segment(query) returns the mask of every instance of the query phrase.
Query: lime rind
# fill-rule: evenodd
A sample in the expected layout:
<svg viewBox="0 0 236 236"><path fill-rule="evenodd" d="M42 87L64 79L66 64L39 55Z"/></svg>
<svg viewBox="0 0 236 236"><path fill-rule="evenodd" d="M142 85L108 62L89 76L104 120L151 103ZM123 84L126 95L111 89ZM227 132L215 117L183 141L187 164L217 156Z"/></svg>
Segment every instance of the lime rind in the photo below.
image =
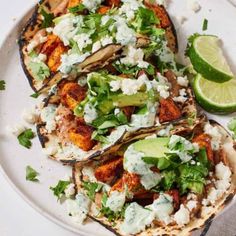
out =
<svg viewBox="0 0 236 236"><path fill-rule="evenodd" d="M188 54L191 61L195 70L199 73L203 75L206 79L220 83L222 83L230 80L234 78L234 76L229 67L223 55L223 53L217 42L218 40L219 39L215 36L209 35L205 35L201 36L197 36L194 40L189 50ZM204 49L206 52L208 49L208 53L215 54L217 54L212 57L216 61L212 61L219 66L215 67L207 60L201 55L204 53ZM196 48L199 48L199 44L201 44L202 50ZM219 58L216 57L221 57Z"/></svg>
<svg viewBox="0 0 236 236"><path fill-rule="evenodd" d="M198 74L194 79L193 86L193 88L195 95L197 101L202 108L211 113L224 114L226 114L231 113L236 111L236 91L236 79L233 82L232 80L228 82L221 84L214 82L209 81L203 78L202 75ZM224 99L220 102L220 99L226 97L221 97L227 94L229 99L230 96L235 99L231 102L230 103L228 98L226 102L223 101ZM207 83L208 91L203 92L200 84L205 84L203 83ZM218 102L214 102L211 98L215 98ZM215 93L213 91L216 86L218 86ZM219 92L221 89L221 93Z"/></svg>

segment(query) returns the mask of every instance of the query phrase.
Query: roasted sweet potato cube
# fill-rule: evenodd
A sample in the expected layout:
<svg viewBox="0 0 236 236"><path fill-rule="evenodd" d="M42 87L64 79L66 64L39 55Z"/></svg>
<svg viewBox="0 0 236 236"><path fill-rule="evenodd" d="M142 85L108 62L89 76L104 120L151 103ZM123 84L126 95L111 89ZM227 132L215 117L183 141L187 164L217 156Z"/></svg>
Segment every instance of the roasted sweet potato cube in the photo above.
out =
<svg viewBox="0 0 236 236"><path fill-rule="evenodd" d="M95 144L95 141L91 139L92 134L93 132L93 128L89 126L79 126L79 127L72 129L69 132L69 138L71 141L72 142L80 148L85 151L88 151L92 149Z"/></svg>
<svg viewBox="0 0 236 236"><path fill-rule="evenodd" d="M101 6L98 10L97 12L100 14L102 14L102 15L107 13L111 8L110 6Z"/></svg>
<svg viewBox="0 0 236 236"><path fill-rule="evenodd" d="M171 98L166 98L168 99L162 99L160 100L160 104L159 119L160 123L167 122L179 119L181 116L181 112L179 108Z"/></svg>
<svg viewBox="0 0 236 236"><path fill-rule="evenodd" d="M110 160L97 168L95 171L95 176L97 180L106 183L110 183L113 179L121 174L123 170L123 157L119 157L116 159Z"/></svg>
<svg viewBox="0 0 236 236"><path fill-rule="evenodd" d="M200 148L206 148L207 155L208 159L209 160L214 163L214 156L213 151L211 145L211 137L207 134L201 134L193 138L193 142L194 142L198 144Z"/></svg>
<svg viewBox="0 0 236 236"><path fill-rule="evenodd" d="M69 0L69 2L67 8L71 8L76 6L80 4L81 2L81 0Z"/></svg>
<svg viewBox="0 0 236 236"><path fill-rule="evenodd" d="M113 186L112 185L111 191L119 191L119 192L123 191L124 187L123 181L123 177L121 177L121 178L117 180Z"/></svg>
<svg viewBox="0 0 236 236"><path fill-rule="evenodd" d="M47 61L48 66L52 72L56 72L61 64L61 55L67 51L68 50L67 47L64 46L63 43L60 43L48 57L48 63Z"/></svg>
<svg viewBox="0 0 236 236"><path fill-rule="evenodd" d="M118 7L121 3L121 1L119 0L105 0L105 5L108 6Z"/></svg>
<svg viewBox="0 0 236 236"><path fill-rule="evenodd" d="M48 34L47 40L43 45L41 49L40 53L47 55L48 58L50 55L54 50L61 42L60 38L57 36L53 34L49 35Z"/></svg>
<svg viewBox="0 0 236 236"><path fill-rule="evenodd" d="M77 83L73 82L67 82L69 83L65 83L61 88L59 92L61 99L61 103L66 106L72 110L74 110L75 106L85 99L86 95L86 88L85 88L81 86Z"/></svg>

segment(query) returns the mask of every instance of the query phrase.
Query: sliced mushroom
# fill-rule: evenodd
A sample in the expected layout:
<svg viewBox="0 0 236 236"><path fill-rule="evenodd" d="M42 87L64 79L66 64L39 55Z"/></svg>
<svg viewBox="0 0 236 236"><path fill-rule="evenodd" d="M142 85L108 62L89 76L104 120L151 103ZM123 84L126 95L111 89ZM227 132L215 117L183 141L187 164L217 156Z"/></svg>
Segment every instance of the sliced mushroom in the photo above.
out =
<svg viewBox="0 0 236 236"><path fill-rule="evenodd" d="M123 46L122 45L114 44L110 44L103 48L102 48L94 53L90 56L86 58L83 62L77 65L77 68L79 72L90 72L98 68L102 68L106 66L112 61L119 57L120 55L119 51L120 52Z"/></svg>

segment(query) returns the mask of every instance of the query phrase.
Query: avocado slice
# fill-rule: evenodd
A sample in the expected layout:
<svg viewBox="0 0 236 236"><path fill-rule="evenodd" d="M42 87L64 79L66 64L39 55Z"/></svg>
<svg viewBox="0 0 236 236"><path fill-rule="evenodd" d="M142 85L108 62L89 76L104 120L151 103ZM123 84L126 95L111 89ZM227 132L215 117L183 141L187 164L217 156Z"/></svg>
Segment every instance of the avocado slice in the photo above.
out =
<svg viewBox="0 0 236 236"><path fill-rule="evenodd" d="M145 139L134 143L133 146L136 151L141 152L145 154L145 157L152 158L160 158L165 157L169 150L167 146L169 142L170 139L167 137L161 137L159 138Z"/></svg>
<svg viewBox="0 0 236 236"><path fill-rule="evenodd" d="M138 93L131 95L119 94L111 95L109 98L109 100L105 100L99 103L98 108L103 114L109 114L111 110L115 108L116 107L123 108L121 107L134 106L142 106L146 104L148 99L148 94L143 92L138 92Z"/></svg>

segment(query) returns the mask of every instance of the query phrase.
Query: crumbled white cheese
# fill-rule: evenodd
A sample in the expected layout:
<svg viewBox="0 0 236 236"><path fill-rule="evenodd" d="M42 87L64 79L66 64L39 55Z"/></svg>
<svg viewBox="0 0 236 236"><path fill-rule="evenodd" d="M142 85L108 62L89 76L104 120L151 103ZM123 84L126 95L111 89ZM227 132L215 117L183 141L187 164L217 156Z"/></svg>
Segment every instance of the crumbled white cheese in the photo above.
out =
<svg viewBox="0 0 236 236"><path fill-rule="evenodd" d="M47 29L46 27L46 32L48 33L52 33L53 32L53 28L52 27L48 27Z"/></svg>
<svg viewBox="0 0 236 236"><path fill-rule="evenodd" d="M223 180L225 179L228 180L230 179L232 173L231 172L229 167L225 165L221 162L215 166L216 176L218 179Z"/></svg>
<svg viewBox="0 0 236 236"><path fill-rule="evenodd" d="M53 34L58 36L63 42L65 46L68 46L70 44L70 40L75 36L77 32L79 27L83 26L83 18L81 15L75 16L74 15L69 13L70 14L63 15L60 19L58 23L57 22L53 30Z"/></svg>
<svg viewBox="0 0 236 236"><path fill-rule="evenodd" d="M109 86L110 84L111 91L114 92L118 91L121 87L122 81L120 80L112 80L111 82L110 80Z"/></svg>
<svg viewBox="0 0 236 236"><path fill-rule="evenodd" d="M155 2L159 5L164 5L162 6L167 7L168 3L167 5L167 0L155 0Z"/></svg>
<svg viewBox="0 0 236 236"><path fill-rule="evenodd" d="M181 204L180 208L174 215L174 219L179 226L182 226L188 224L190 221L190 213L188 209L182 204Z"/></svg>
<svg viewBox="0 0 236 236"><path fill-rule="evenodd" d="M136 79L138 80L134 79L122 79L121 82L121 89L124 94L128 95L132 95L137 93L141 88L144 84L142 80Z"/></svg>
<svg viewBox="0 0 236 236"><path fill-rule="evenodd" d="M106 23L112 18L108 15L103 15L101 19L101 24L102 26L106 25Z"/></svg>
<svg viewBox="0 0 236 236"><path fill-rule="evenodd" d="M181 96L175 97L172 99L176 102L183 103L187 101L187 96L186 89L180 89L179 94Z"/></svg>
<svg viewBox="0 0 236 236"><path fill-rule="evenodd" d="M203 202L204 205L213 204L225 193L230 186L231 176L232 173L231 173L230 169L221 162L215 166L217 180L215 182L215 187L212 187L209 191L207 197L207 199L204 199Z"/></svg>
<svg viewBox="0 0 236 236"><path fill-rule="evenodd" d="M143 6L143 5L140 1L132 0L122 0L123 4L119 9L119 14L124 14L126 17L128 21L133 20L135 16L135 11L137 11L139 7Z"/></svg>
<svg viewBox="0 0 236 236"><path fill-rule="evenodd" d="M56 123L55 119L56 111L56 107L53 105L49 105L41 110L41 114L40 114L42 122L45 122L46 124L46 126L45 127L48 132L49 133L50 133L56 129Z"/></svg>
<svg viewBox="0 0 236 236"><path fill-rule="evenodd" d="M159 132L158 130L158 136L165 137L166 136L170 136L170 132L173 128L173 125L171 124L169 125L165 128L160 130Z"/></svg>
<svg viewBox="0 0 236 236"><path fill-rule="evenodd" d="M189 81L187 77L188 76L181 77L183 76L179 76L178 78L177 76L177 82L180 86L185 87L187 87L189 83Z"/></svg>
<svg viewBox="0 0 236 236"><path fill-rule="evenodd" d="M87 103L84 108L84 119L86 123L90 124L96 119L98 115L97 116L97 112L96 110L91 104Z"/></svg>
<svg viewBox="0 0 236 236"><path fill-rule="evenodd" d="M147 208L152 210L155 214L155 218L160 221L164 222L167 225L172 222L171 215L174 209L173 206L173 199L170 195L166 194L160 193L160 195L151 205L147 206Z"/></svg>
<svg viewBox="0 0 236 236"><path fill-rule="evenodd" d="M109 44L112 44L113 42L113 38L109 36L107 36L103 37L100 41L101 41L101 44L103 47Z"/></svg>
<svg viewBox="0 0 236 236"><path fill-rule="evenodd" d="M204 127L204 132L209 135L210 135L212 139L211 141L211 145L213 149L214 150L218 150L220 146L222 135L220 132L220 131L217 126L213 126L209 123L207 123Z"/></svg>
<svg viewBox="0 0 236 236"><path fill-rule="evenodd" d="M101 5L102 0L91 0L93 1L89 0L83 0L82 2L85 7L89 10L93 12L95 12L95 10L99 7L97 6Z"/></svg>
<svg viewBox="0 0 236 236"><path fill-rule="evenodd" d="M82 172L83 176L89 177L88 178L91 183L92 182L97 182L97 180L94 174L94 169L90 166L84 166L82 170Z"/></svg>
<svg viewBox="0 0 236 236"><path fill-rule="evenodd" d="M69 183L71 184L67 185L66 189L64 191L66 198L71 198L69 197L74 196L75 192L75 185L73 183Z"/></svg>
<svg viewBox="0 0 236 236"><path fill-rule="evenodd" d="M37 109L24 109L22 113L22 117L27 123L31 124L35 124L37 122L39 114L38 113L36 110Z"/></svg>
<svg viewBox="0 0 236 236"><path fill-rule="evenodd" d="M201 10L201 6L198 1L192 0L188 0L188 8L196 13Z"/></svg>
<svg viewBox="0 0 236 236"><path fill-rule="evenodd" d="M153 82L153 86L159 93L161 97L165 99L169 97L170 93L169 94L169 90L171 86L166 77L163 76L159 73L157 73L157 75L158 81L154 80L155 81L151 81Z"/></svg>
<svg viewBox="0 0 236 236"><path fill-rule="evenodd" d="M191 200L187 202L186 206L189 210L190 212L197 207L197 201L193 200Z"/></svg>
<svg viewBox="0 0 236 236"><path fill-rule="evenodd" d="M8 132L16 136L18 136L26 130L26 127L22 124L17 124L13 126L8 126L6 127L7 131Z"/></svg>
<svg viewBox="0 0 236 236"><path fill-rule="evenodd" d="M115 92L121 89L124 94L128 95L132 95L137 93L141 88L145 83L146 85L146 80L142 77L144 76L141 76L137 79L131 79L127 78L118 80L112 80L109 84L111 88L111 91Z"/></svg>
<svg viewBox="0 0 236 236"><path fill-rule="evenodd" d="M126 196L125 193L126 192L112 191L109 196L106 203L106 207L110 208L113 212L117 212L120 211L125 203Z"/></svg>
<svg viewBox="0 0 236 236"><path fill-rule="evenodd" d="M75 35L73 38L77 44L79 49L81 50L79 51L81 51L89 45L92 44L92 40L90 39L90 35L87 33L80 33L82 34Z"/></svg>
<svg viewBox="0 0 236 236"><path fill-rule="evenodd" d="M140 48L138 48L138 49L131 45L127 45L129 46L125 48L124 53L125 57L120 60L121 63L130 65L134 66L136 65L141 68L147 68L149 65L149 63L143 60L144 58L144 53L142 49Z"/></svg>
<svg viewBox="0 0 236 236"><path fill-rule="evenodd" d="M124 45L135 44L136 40L136 35L135 31L131 28L129 28L125 21L120 21L116 24L117 26L116 41L122 45Z"/></svg>
<svg viewBox="0 0 236 236"><path fill-rule="evenodd" d="M75 200L69 199L66 200L67 210L68 213L72 218L75 223L82 224L86 218L89 210L90 205L90 201L84 194L80 193L78 193Z"/></svg>

